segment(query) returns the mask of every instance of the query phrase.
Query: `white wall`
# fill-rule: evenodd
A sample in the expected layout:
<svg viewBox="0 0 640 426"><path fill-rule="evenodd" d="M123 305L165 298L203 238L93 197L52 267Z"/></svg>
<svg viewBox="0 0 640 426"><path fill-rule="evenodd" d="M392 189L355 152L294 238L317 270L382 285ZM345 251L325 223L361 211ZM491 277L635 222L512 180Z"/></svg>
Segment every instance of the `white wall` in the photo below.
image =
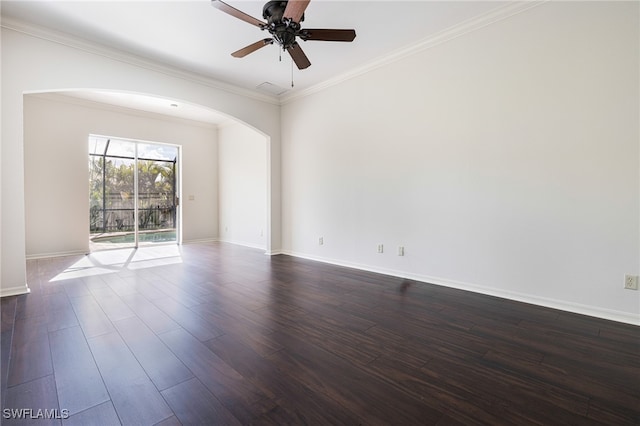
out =
<svg viewBox="0 0 640 426"><path fill-rule="evenodd" d="M24 156L25 178L26 254L33 257L71 253L86 253L88 249L88 189L87 140L89 134L94 134L174 144L182 147L182 194L194 195L194 201L182 196L183 242L217 238L217 131L215 126L149 114L140 114L122 109L106 108L94 103L78 102L60 95L26 95L24 102Z"/></svg>
<svg viewBox="0 0 640 426"><path fill-rule="evenodd" d="M3 26L1 41L2 61L1 102L2 138L1 179L1 272L0 295L20 294L29 290L26 281L26 261L24 177L23 112L23 93L67 89L91 89L124 91L155 95L169 99L205 106L233 117L253 127L269 137L269 227L268 244L271 252L280 249L280 107L271 99L242 93L212 81L129 57L105 48L100 48L49 34L28 35L33 32L30 28L13 30Z"/></svg>
<svg viewBox="0 0 640 426"><path fill-rule="evenodd" d="M550 2L282 106L283 248L289 253L438 283L633 323L640 323L640 293L623 289L623 274L640 272L639 27L637 2ZM395 255L399 245L405 246L405 257ZM379 242L386 246L383 255L375 252Z"/></svg>
<svg viewBox="0 0 640 426"><path fill-rule="evenodd" d="M221 126L218 131L219 185L218 191L219 197L219 230L220 240L262 249L266 248L267 202L267 141L264 136L244 125L234 123Z"/></svg>

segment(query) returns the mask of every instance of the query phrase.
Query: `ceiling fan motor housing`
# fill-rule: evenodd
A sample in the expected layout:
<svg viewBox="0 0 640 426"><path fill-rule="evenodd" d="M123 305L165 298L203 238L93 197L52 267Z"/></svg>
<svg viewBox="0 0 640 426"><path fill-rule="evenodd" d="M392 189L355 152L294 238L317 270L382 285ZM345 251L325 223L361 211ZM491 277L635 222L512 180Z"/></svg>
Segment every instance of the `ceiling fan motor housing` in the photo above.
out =
<svg viewBox="0 0 640 426"><path fill-rule="evenodd" d="M278 0L274 0L266 3L263 8L263 18L266 19L268 24L266 28L280 46L284 49L286 49L292 46L296 43L296 37L301 28L299 24L283 17L287 5L287 1ZM304 15L301 16L300 22L304 21Z"/></svg>

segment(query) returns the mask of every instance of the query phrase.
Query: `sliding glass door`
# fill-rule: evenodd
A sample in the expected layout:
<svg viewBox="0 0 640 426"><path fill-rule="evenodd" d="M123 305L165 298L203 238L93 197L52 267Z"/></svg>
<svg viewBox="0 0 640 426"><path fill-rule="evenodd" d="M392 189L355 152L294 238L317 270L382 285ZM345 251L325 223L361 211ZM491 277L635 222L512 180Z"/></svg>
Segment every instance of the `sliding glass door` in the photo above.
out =
<svg viewBox="0 0 640 426"><path fill-rule="evenodd" d="M90 210L90 245L92 251L111 248L137 247L142 245L177 242L178 217L179 219L177 186L178 147L167 145L96 136L91 136L89 140Z"/></svg>

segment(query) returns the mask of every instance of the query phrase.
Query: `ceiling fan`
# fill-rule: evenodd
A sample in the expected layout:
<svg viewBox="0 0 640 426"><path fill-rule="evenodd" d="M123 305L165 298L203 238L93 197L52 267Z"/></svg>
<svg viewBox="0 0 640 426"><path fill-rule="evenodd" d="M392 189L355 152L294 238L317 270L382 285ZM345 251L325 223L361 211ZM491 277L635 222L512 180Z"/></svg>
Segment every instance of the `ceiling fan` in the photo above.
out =
<svg viewBox="0 0 640 426"><path fill-rule="evenodd" d="M310 40L325 41L352 42L356 36L355 29L302 29L300 24L304 19L304 13L311 0L282 0L268 1L263 8L263 17L267 22L262 21L247 14L219 0L212 0L212 6L228 14L269 32L272 37L258 41L232 53L234 57L241 58L265 46L276 43L284 50L288 51L298 69L304 69L312 65L296 40L298 38L304 41Z"/></svg>

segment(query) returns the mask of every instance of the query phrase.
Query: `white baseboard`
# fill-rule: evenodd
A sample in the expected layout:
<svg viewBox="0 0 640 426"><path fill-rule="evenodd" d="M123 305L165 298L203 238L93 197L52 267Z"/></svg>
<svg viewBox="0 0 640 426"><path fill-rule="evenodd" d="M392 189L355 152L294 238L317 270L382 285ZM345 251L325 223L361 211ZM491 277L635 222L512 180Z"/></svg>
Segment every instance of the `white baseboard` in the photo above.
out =
<svg viewBox="0 0 640 426"><path fill-rule="evenodd" d="M0 298L3 297L14 296L18 295L27 294L31 292L31 291L27 284L26 284L22 286L13 287L9 288L0 288Z"/></svg>
<svg viewBox="0 0 640 426"><path fill-rule="evenodd" d="M262 250L265 250L265 247L253 243L249 243L240 241L229 240L225 239L218 239L219 242L222 242L241 246L251 248Z"/></svg>
<svg viewBox="0 0 640 426"><path fill-rule="evenodd" d="M81 255L85 255L89 252L88 248L87 250L62 252L46 253L32 254L26 255L26 259L29 260L41 259L59 257L76 256Z"/></svg>
<svg viewBox="0 0 640 426"><path fill-rule="evenodd" d="M265 255L272 256L284 254L280 249L272 251L256 245L255 244L251 244L215 238L211 239L193 240L185 241L184 244L210 243L213 242L223 242L228 244L232 244L255 249L261 250L265 250Z"/></svg>
<svg viewBox="0 0 640 426"><path fill-rule="evenodd" d="M209 243L216 242L220 241L216 238L208 238L204 239L197 239L187 240L183 240L182 244L196 244Z"/></svg>
<svg viewBox="0 0 640 426"><path fill-rule="evenodd" d="M279 253L305 259L382 274L426 283L478 293L550 308L634 325L640 325L640 315L627 312L606 309L599 307L574 303L555 299L541 297L529 294L510 291L435 277L409 273L362 264L306 254L284 250Z"/></svg>

